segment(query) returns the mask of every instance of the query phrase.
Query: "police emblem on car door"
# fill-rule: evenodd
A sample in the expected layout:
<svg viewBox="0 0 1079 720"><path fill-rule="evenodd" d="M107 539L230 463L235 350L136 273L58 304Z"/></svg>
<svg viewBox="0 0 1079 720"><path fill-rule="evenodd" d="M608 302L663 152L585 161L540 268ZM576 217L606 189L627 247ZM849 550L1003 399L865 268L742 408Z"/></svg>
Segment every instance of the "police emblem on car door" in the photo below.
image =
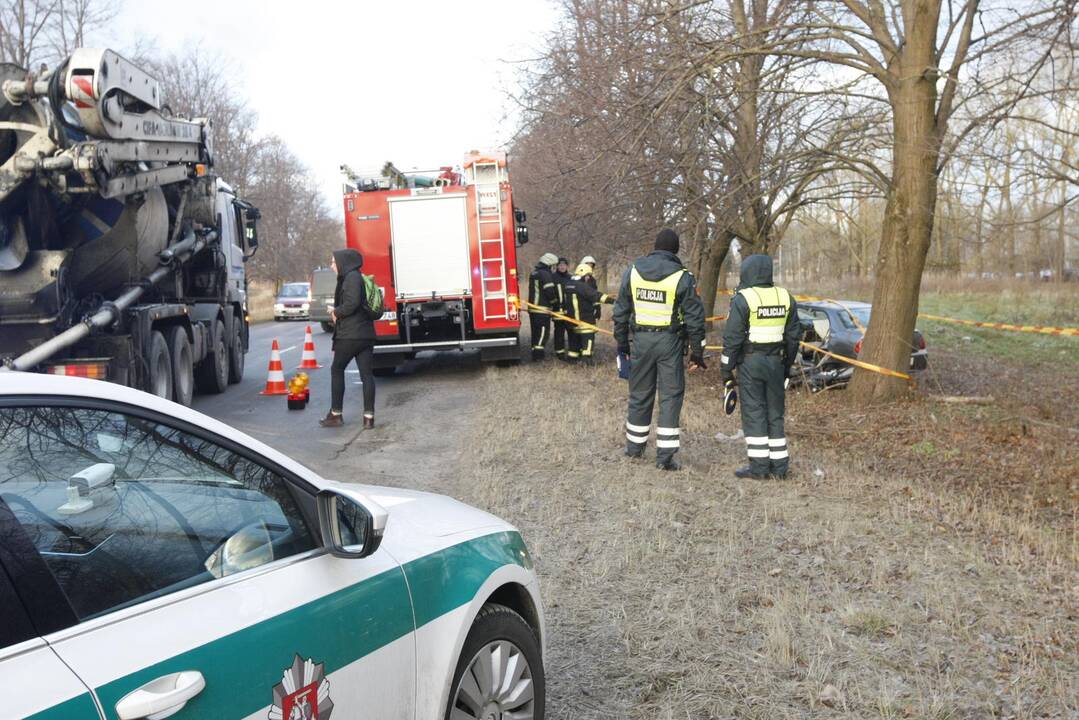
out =
<svg viewBox="0 0 1079 720"><path fill-rule="evenodd" d="M285 669L281 682L273 687L273 704L268 714L268 720L329 720L334 706L330 696L330 683L325 677L323 663L315 664L312 659L303 660L300 655L296 654L291 667Z"/></svg>

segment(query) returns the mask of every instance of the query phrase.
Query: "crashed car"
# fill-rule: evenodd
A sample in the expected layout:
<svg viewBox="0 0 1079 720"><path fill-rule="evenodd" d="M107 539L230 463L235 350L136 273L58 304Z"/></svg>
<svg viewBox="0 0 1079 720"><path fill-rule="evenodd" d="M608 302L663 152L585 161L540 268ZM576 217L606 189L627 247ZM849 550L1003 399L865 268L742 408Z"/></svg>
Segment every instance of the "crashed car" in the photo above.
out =
<svg viewBox="0 0 1079 720"><path fill-rule="evenodd" d="M797 306L799 319L804 329L803 342L841 356L857 358L861 352L865 329L870 321L872 305L863 301L813 301L799 302ZM814 391L829 387L834 387L846 385L853 375L854 367L837 359L816 352L803 346L793 381L807 384ZM910 371L926 370L928 364L927 342L921 332L915 329L911 343Z"/></svg>
<svg viewBox="0 0 1079 720"><path fill-rule="evenodd" d="M518 531L500 519L448 498L428 493L329 481L288 457L210 417L143 392L95 380L0 371L0 692L4 696L3 718L83 720L174 720L500 718L542 719L544 713L543 614L532 559Z"/></svg>

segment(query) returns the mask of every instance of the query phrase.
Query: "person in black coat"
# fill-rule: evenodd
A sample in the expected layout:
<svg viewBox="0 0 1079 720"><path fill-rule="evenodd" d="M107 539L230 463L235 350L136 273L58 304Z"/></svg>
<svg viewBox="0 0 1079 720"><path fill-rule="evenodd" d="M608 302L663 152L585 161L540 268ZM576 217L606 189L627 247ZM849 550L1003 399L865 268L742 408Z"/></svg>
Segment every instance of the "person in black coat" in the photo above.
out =
<svg viewBox="0 0 1079 720"><path fill-rule="evenodd" d="M373 350L376 334L365 292L365 285L360 269L364 263L361 253L349 248L334 251L331 267L337 272L337 282L331 319L334 325L332 349L334 354L331 370L331 409L319 423L325 427L335 427L343 425L343 400L345 383L344 374L349 363L355 358L363 387L363 428L369 429L374 427L375 385L373 369Z"/></svg>

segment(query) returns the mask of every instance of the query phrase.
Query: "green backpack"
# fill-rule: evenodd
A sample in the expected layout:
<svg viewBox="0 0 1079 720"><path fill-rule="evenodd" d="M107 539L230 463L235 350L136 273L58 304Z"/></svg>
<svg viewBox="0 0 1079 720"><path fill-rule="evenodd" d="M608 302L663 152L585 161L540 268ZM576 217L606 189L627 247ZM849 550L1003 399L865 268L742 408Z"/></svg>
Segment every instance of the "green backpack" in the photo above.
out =
<svg viewBox="0 0 1079 720"><path fill-rule="evenodd" d="M373 321L380 319L384 312L384 302L382 290L377 285L374 276L361 273L364 282L366 311L369 319Z"/></svg>

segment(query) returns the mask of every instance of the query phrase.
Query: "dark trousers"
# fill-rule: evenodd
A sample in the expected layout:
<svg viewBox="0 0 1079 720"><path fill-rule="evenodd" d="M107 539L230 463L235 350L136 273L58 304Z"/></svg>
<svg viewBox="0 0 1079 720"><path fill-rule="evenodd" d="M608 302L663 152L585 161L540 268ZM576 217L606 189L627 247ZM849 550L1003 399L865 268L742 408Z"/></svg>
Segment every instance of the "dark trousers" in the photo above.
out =
<svg viewBox="0 0 1079 720"><path fill-rule="evenodd" d="M569 330L570 323L556 319L552 322L554 323L553 343L556 356L565 360L567 353L567 337Z"/></svg>
<svg viewBox="0 0 1079 720"><path fill-rule="evenodd" d="M594 340L596 333L590 330L581 328L571 330L568 337L569 345L568 357L572 361L581 360L585 362L591 362L593 356Z"/></svg>
<svg viewBox="0 0 1079 720"><path fill-rule="evenodd" d="M532 310L529 315L531 330L532 351L542 354L550 333L551 316L541 311Z"/></svg>
<svg viewBox="0 0 1079 720"><path fill-rule="evenodd" d="M343 400L345 385L345 369L355 358L363 386L364 415L373 415L375 403L375 383L373 369L373 341L365 340L351 340L339 341L335 340L333 346L334 353L331 369L331 409L335 412L341 412L343 408Z"/></svg>
<svg viewBox="0 0 1079 720"><path fill-rule="evenodd" d="M772 473L786 475L789 464L789 455L784 430L785 392L784 388L785 370L783 359L779 353L749 352L738 366L738 397L750 468L761 474Z"/></svg>
<svg viewBox="0 0 1079 720"><path fill-rule="evenodd" d="M662 463L671 460L680 447L679 419L685 388L685 370L683 362L684 341L678 334L667 332L638 332L633 336L629 390L629 399L626 425L627 453L637 455L643 453L650 432L652 416L657 393L659 397L659 414L656 432L657 461Z"/></svg>

